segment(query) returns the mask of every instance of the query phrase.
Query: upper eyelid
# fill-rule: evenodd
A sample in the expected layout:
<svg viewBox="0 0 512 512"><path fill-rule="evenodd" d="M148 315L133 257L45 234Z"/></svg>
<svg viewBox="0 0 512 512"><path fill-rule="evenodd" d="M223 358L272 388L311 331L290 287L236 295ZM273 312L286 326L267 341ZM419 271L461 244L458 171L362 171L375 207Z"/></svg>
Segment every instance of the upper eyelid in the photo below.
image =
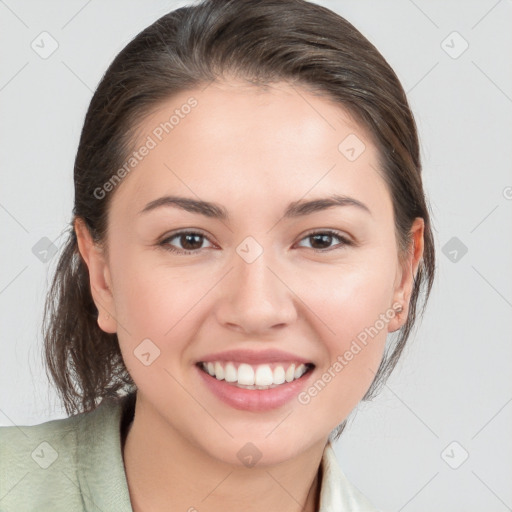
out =
<svg viewBox="0 0 512 512"><path fill-rule="evenodd" d="M196 228L189 229L191 228L187 229L179 230L178 231L169 233L164 235L161 239L163 241L174 238L180 235L191 234L197 234L202 236L210 240L211 242L211 237L201 230L202 229Z"/></svg>
<svg viewBox="0 0 512 512"><path fill-rule="evenodd" d="M341 237L349 237L349 235L339 231L332 228L325 228L323 229L315 229L311 231L306 232L302 237L301 239L310 236L317 234L327 234L336 236Z"/></svg>

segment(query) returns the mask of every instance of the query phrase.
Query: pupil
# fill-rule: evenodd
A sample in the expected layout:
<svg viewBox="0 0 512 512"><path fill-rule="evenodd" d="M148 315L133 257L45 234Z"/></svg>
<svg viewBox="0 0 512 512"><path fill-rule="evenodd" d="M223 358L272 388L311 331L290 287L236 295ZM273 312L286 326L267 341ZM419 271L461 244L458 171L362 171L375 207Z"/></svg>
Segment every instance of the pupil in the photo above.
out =
<svg viewBox="0 0 512 512"><path fill-rule="evenodd" d="M202 244L202 235L196 234L188 234L186 235L182 235L181 238L182 247L188 250L200 248ZM197 243L194 243L194 239L196 239L195 242Z"/></svg>
<svg viewBox="0 0 512 512"><path fill-rule="evenodd" d="M320 247L314 247L317 248L325 248L330 246L332 241L332 235L324 234L316 234L318 235L313 235L312 237L314 241L313 246L318 242L320 243Z"/></svg>

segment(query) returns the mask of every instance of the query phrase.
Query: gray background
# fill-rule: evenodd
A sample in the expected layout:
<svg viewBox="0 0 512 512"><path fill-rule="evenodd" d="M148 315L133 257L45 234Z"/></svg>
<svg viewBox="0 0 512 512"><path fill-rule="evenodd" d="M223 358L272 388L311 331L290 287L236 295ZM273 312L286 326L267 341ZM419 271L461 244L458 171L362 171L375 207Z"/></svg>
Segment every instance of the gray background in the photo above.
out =
<svg viewBox="0 0 512 512"><path fill-rule="evenodd" d="M438 253L438 275L426 316L382 394L371 403L361 405L335 449L346 476L384 511L433 511L497 512L512 510L512 387L511 383L512 255L512 4L511 0L450 1L405 0L375 1L319 1L348 19L373 42L396 71L408 94L421 137L425 187L430 198ZM54 260L49 242L59 248L59 236L71 218L73 161L84 115L93 90L112 59L133 36L163 14L188 2L156 1L0 1L0 221L1 236L0 313L1 317L0 425L33 424L65 416L42 370L40 325L43 303ZM30 46L41 51L50 49L53 37L59 48L45 59Z"/></svg>

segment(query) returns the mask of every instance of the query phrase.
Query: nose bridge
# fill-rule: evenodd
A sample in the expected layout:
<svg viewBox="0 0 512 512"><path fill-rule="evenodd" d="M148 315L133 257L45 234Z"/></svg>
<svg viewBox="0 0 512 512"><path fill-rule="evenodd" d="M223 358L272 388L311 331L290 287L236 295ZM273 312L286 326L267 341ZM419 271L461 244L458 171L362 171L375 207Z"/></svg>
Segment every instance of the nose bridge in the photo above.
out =
<svg viewBox="0 0 512 512"><path fill-rule="evenodd" d="M296 316L295 308L291 292L275 274L279 275L277 262L270 249L265 249L261 247L259 255L255 252L257 248L252 240L241 243L233 257L233 269L228 279L228 284L224 291L219 312L219 320L225 324L235 325L245 331L263 331L278 325L288 324L292 322Z"/></svg>
<svg viewBox="0 0 512 512"><path fill-rule="evenodd" d="M252 262L248 262L242 258L235 265L235 276L240 285L239 291L247 294L248 298L254 297L256 299L268 301L269 303L275 300L278 293L276 279L270 270L272 264L269 251L265 251Z"/></svg>

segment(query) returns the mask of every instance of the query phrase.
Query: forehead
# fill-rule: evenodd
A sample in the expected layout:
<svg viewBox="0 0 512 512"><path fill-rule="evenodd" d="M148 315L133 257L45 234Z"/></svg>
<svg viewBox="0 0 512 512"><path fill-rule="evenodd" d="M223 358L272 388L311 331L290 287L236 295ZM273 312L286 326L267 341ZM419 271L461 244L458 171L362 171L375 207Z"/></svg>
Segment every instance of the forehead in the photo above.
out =
<svg viewBox="0 0 512 512"><path fill-rule="evenodd" d="M390 207L387 189L378 171L378 153L368 133L339 105L295 85L277 83L263 89L246 83L231 81L211 84L206 87L183 91L158 105L139 125L134 150L138 155L113 200L119 204L129 199L133 210L134 203L141 208L146 202L166 193L176 193L224 202L245 201L249 198L280 202L298 199L306 194L319 195L334 191L363 198L368 202L384 201L383 208Z"/></svg>

